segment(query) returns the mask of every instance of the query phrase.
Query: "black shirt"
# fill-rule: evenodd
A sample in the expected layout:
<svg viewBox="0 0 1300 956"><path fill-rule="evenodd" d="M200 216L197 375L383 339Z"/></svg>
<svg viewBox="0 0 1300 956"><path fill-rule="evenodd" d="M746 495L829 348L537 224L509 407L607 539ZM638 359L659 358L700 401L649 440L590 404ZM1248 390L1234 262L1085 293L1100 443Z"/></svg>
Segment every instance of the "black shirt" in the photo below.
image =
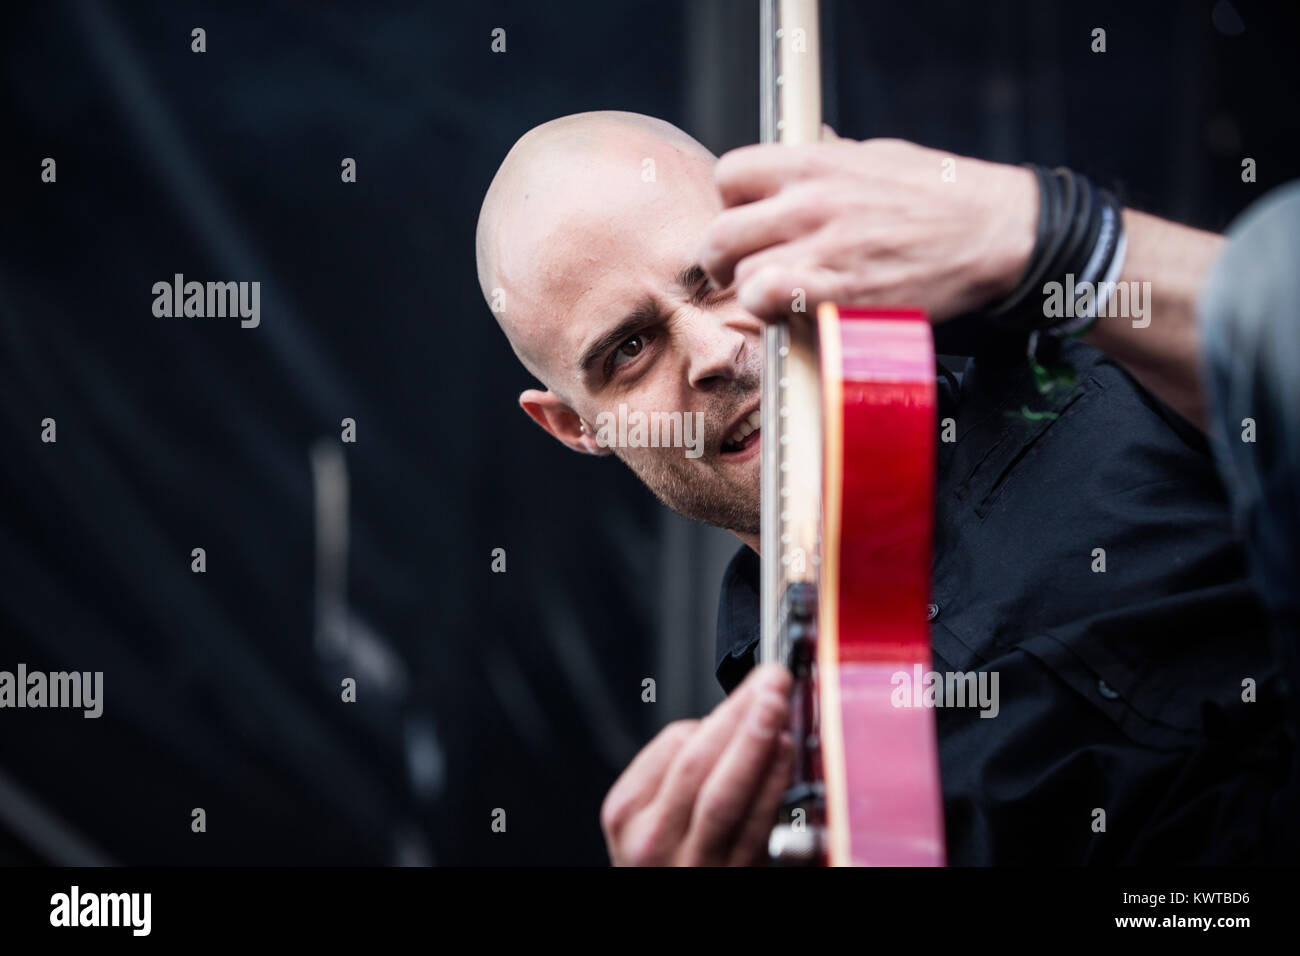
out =
<svg viewBox="0 0 1300 956"><path fill-rule="evenodd" d="M1225 496L1204 436L1147 393L1097 349L1069 341L1057 357L1076 371L1077 384L1040 397L1025 362L970 360L939 378L939 419L954 418L956 441L939 441L931 616L934 671L998 671L999 713L988 719L975 707L935 709L950 864L1063 863L1226 863L1264 860L1270 850L1269 803L1290 768L1293 747L1268 629L1231 528ZM728 694L753 665L758 637L758 557L746 546L733 559L724 578L718 621L717 678ZM1247 679L1255 681L1255 702L1242 701Z"/></svg>

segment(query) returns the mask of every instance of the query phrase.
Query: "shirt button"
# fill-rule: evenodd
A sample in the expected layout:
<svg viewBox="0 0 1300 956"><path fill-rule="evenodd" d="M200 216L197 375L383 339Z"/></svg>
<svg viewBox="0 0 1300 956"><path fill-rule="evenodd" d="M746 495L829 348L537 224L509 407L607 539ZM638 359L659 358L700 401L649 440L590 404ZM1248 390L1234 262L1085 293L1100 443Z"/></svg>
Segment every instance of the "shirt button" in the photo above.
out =
<svg viewBox="0 0 1300 956"><path fill-rule="evenodd" d="M1118 699L1121 695L1114 690L1103 680L1099 680L1098 685L1098 692L1104 697L1111 700Z"/></svg>
<svg viewBox="0 0 1300 956"><path fill-rule="evenodd" d="M927 621L933 621L938 616L939 608L937 604L933 603L928 603L926 608L927 614Z"/></svg>

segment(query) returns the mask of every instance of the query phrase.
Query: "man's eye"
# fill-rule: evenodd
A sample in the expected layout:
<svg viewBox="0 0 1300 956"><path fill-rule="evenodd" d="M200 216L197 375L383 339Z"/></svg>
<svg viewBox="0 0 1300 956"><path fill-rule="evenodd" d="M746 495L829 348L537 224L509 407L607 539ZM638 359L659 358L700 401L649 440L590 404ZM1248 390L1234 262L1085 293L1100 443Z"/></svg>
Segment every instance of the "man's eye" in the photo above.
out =
<svg viewBox="0 0 1300 956"><path fill-rule="evenodd" d="M620 364L620 357L625 358L634 358L641 353L645 346L645 341L644 336L638 334L630 337L621 344L616 351L614 358L615 364Z"/></svg>
<svg viewBox="0 0 1300 956"><path fill-rule="evenodd" d="M731 290L714 288L710 281L706 277L695 290L695 302L708 305L715 304L729 297Z"/></svg>

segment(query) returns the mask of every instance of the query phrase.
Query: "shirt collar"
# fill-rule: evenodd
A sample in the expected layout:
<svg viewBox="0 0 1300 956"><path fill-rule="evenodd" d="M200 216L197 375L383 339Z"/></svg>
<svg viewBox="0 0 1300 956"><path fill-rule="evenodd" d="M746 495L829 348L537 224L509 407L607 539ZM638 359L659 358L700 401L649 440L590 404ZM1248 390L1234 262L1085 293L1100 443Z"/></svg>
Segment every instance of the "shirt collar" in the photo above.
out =
<svg viewBox="0 0 1300 956"><path fill-rule="evenodd" d="M730 693L753 665L759 639L760 621L760 558L748 545L743 545L732 558L724 574L718 610L715 675L726 693Z"/></svg>

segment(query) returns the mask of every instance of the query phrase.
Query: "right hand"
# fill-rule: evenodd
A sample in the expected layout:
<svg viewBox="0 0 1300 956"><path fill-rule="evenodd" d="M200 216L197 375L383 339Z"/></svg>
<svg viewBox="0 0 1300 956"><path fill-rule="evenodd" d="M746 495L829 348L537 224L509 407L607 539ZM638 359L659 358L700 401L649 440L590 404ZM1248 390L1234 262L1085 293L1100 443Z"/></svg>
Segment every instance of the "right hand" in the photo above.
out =
<svg viewBox="0 0 1300 956"><path fill-rule="evenodd" d="M613 865L750 865L765 862L768 838L793 769L793 741L788 729L791 674L782 664L767 664L754 668L744 681L703 720L682 720L669 724L638 754L609 791L601 808L601 823Z"/></svg>

